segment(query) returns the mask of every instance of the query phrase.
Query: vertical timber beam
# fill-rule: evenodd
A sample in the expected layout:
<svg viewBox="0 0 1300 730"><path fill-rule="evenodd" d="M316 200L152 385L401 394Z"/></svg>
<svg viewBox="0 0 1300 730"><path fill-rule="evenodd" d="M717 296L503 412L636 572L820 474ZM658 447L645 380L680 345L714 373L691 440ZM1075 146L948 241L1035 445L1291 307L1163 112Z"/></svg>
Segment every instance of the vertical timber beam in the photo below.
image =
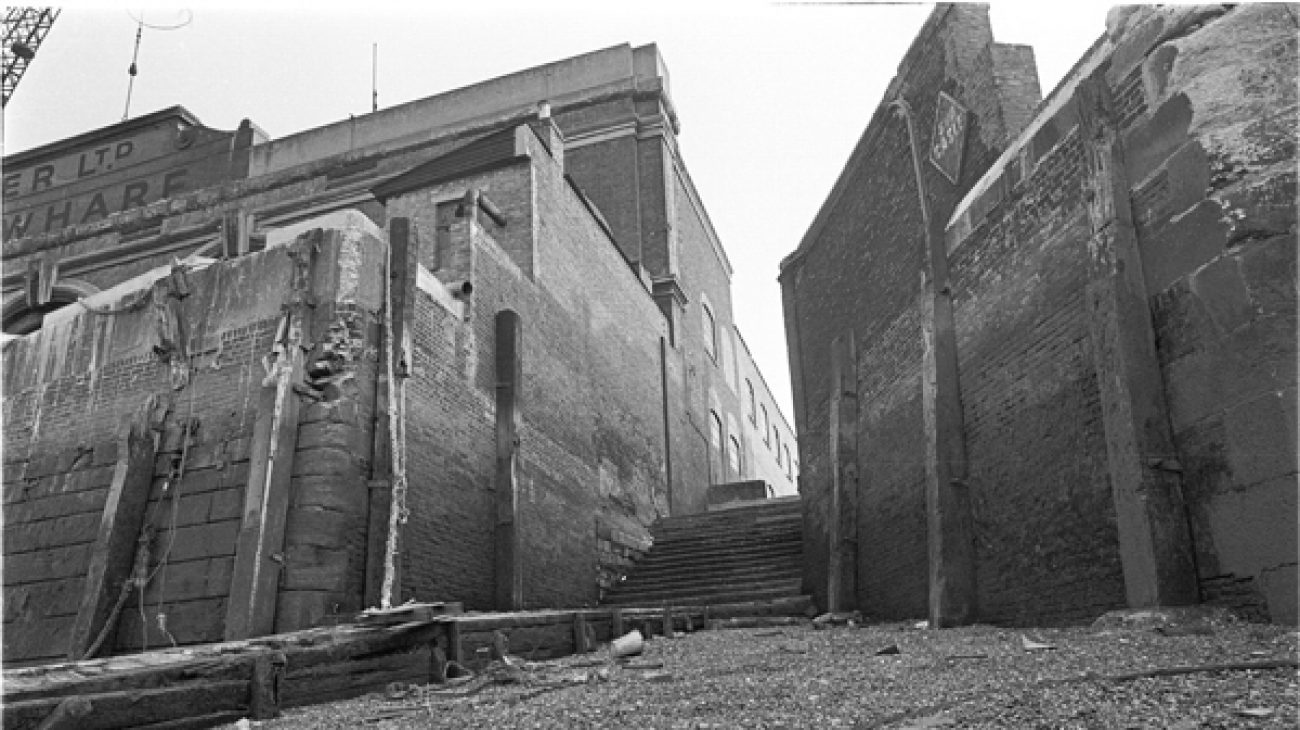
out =
<svg viewBox="0 0 1300 730"><path fill-rule="evenodd" d="M105 630L104 623L110 619L115 601L124 584L131 579L138 537L144 525L146 509L153 479L156 445L151 423L157 410L155 397L150 399L142 414L123 423L118 436L118 456L93 549L80 603L69 642L68 657L72 660L84 659L98 632Z"/></svg>
<svg viewBox="0 0 1300 730"><path fill-rule="evenodd" d="M829 444L832 469L831 497L828 518L828 558L827 611L834 613L856 607L858 471L857 436L857 419L858 403L856 369L856 347L853 331L834 338L831 344L831 403Z"/></svg>
<svg viewBox="0 0 1300 730"><path fill-rule="evenodd" d="M304 366L303 348L307 341L307 309L312 306L311 271L323 234L318 228L299 237L285 252L294 262L289 298L286 302L271 355L262 362L267 372L262 384L250 448L249 472L227 606L224 637L228 642L273 632L289 502L294 455L297 443L300 403L295 387L302 387Z"/></svg>
<svg viewBox="0 0 1300 730"><path fill-rule="evenodd" d="M974 527L966 481L967 466L964 439L964 424L959 386L956 341L948 273L948 262L942 234L930 214L914 120L909 104L900 97L892 102L906 122L924 229L921 305L924 353L922 375L923 422L927 440L926 461L926 491L929 580L929 621L933 628L971 624L977 616L976 564L974 550Z"/></svg>
<svg viewBox="0 0 1300 730"><path fill-rule="evenodd" d="M1089 330L1100 393L1110 479L1118 523L1119 543L1129 607L1190 604L1198 601L1197 577L1179 473L1158 468L1174 461L1175 452L1140 255L1132 219L1124 157L1110 92L1101 73L1081 82L1077 92L1081 135L1085 148L1085 194L1091 231L1087 299Z"/></svg>
<svg viewBox="0 0 1300 730"><path fill-rule="evenodd" d="M518 429L518 397L522 374L521 345L521 322L518 313L507 310L496 314L495 360L496 374L496 413L495 532L494 539L495 598L498 610L519 610L522 606L522 584L517 473L519 444Z"/></svg>
<svg viewBox="0 0 1300 730"><path fill-rule="evenodd" d="M394 500L395 475L405 479L405 474L394 475L396 453L405 449L401 423L396 430L392 424L405 418L401 395L403 380L411 374L412 341L419 248L418 236L409 218L395 217L389 223L388 297L385 305L389 310L387 331L383 332L375 396L371 479L368 483L367 553L364 602L368 606L388 606L401 590L401 539L400 528L404 520L405 499ZM391 570L391 580L385 579Z"/></svg>

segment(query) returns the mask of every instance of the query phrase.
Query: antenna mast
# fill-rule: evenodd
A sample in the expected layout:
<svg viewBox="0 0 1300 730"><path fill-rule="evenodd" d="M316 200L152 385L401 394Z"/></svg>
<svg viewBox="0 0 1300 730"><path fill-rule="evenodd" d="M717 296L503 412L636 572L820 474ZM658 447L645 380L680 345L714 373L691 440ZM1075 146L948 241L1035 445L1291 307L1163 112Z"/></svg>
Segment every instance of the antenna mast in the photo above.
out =
<svg viewBox="0 0 1300 730"><path fill-rule="evenodd" d="M377 99L378 95L377 90L377 41L372 44L372 112L377 111Z"/></svg>

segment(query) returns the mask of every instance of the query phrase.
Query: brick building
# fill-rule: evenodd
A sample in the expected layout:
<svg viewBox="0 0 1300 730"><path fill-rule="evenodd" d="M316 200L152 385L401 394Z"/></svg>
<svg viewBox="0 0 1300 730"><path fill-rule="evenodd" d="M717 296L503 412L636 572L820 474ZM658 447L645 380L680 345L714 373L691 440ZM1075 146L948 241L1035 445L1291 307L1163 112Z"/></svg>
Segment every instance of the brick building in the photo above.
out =
<svg viewBox="0 0 1300 730"><path fill-rule="evenodd" d="M246 121L234 133L207 129L180 106L5 158L4 339L5 662L19 662L247 636L314 625L388 599L455 600L479 609L588 605L648 541L647 526L660 516L706 509L710 485L750 480L794 484L794 440L733 323L729 264L675 144L678 124L658 49L624 44L276 140Z"/></svg>
<svg viewBox="0 0 1300 730"><path fill-rule="evenodd" d="M924 25L820 213L781 271L803 474L808 587L821 600L887 617L930 616L937 624L1087 621L1112 608L1208 602L1274 621L1296 621L1296 15L1283 5L1117 8L1107 18L1107 31L1041 103L1030 50L994 43L985 7L941 4Z"/></svg>

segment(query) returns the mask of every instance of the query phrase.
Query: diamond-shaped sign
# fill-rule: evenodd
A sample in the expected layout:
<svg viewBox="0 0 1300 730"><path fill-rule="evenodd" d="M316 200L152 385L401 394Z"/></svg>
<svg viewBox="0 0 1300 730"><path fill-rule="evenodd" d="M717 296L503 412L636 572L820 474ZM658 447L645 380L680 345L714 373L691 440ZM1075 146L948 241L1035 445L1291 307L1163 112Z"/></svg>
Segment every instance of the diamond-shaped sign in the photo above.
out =
<svg viewBox="0 0 1300 730"><path fill-rule="evenodd" d="M935 126L930 147L930 161L952 182L956 184L960 175L967 125L967 109L952 97L941 91L938 96L935 119Z"/></svg>

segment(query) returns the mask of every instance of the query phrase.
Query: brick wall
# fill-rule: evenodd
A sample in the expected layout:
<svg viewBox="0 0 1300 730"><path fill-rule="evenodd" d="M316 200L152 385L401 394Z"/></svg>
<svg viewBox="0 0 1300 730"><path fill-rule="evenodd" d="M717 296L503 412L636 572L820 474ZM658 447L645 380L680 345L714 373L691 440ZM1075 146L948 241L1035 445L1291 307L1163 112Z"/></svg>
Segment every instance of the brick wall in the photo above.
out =
<svg viewBox="0 0 1300 730"><path fill-rule="evenodd" d="M495 314L508 308L520 314L523 329L519 487L525 606L533 607L593 604L598 598L598 586L648 542L647 525L667 511L659 347L667 327L644 285L563 178L552 159L536 145L532 162L407 195L390 203L390 215L412 216L425 242L435 214L431 203L478 187L506 214L508 235L536 237L507 251L488 229L464 219L451 227L452 244L471 246L474 291L463 319L425 295L420 296L415 333L416 368L408 386L408 443L412 513L406 531L404 591L424 599L464 600L468 608L491 608L493 599ZM521 255L535 262L532 276L517 264Z"/></svg>
<svg viewBox="0 0 1300 730"><path fill-rule="evenodd" d="M1095 368L1092 362L1085 297L1088 267L1086 240L1092 235L1082 205L1082 146L1074 130L1031 159L1034 172L1015 184L950 256L961 387L976 534L978 602L981 620L998 623L1080 623L1124 604L1125 594Z"/></svg>
<svg viewBox="0 0 1300 730"><path fill-rule="evenodd" d="M828 497L831 475L829 462L830 341L851 329L857 342L859 491L857 583L859 607L882 617L912 617L926 612L925 437L922 426L920 371L922 352L920 283L924 234L906 126L886 105L901 90L913 110L921 154L929 148L939 91L946 92L970 110L960 177L955 186L928 162L922 165L932 218L941 222L1006 144L1006 124L993 67L987 7L972 5L943 5L936 9L901 62L895 78L799 249L782 263L782 283L799 440L800 492L805 502L805 587L824 606L826 585Z"/></svg>
<svg viewBox="0 0 1300 730"><path fill-rule="evenodd" d="M97 316L70 308L33 335L11 341L5 348L6 568L6 661L65 655L67 632L79 606L81 588L115 461L118 425L156 394L171 405L159 443L153 491L145 511L156 532L149 569L155 575L143 594L148 627L142 627L137 593L118 625L116 645L127 650L170 643L155 618L164 612L167 630L178 643L219 639L244 485L247 478L248 441L254 416L249 407L264 374L260 362L276 330L278 305L265 296L285 271L259 256L189 274L191 293L183 302L180 317L189 327L192 370L187 381L174 380L174 370L151 351L158 338L154 312L148 307L112 316ZM186 448L183 423L197 419ZM121 307L121 302L105 301L94 306ZM55 591L69 600L52 600Z"/></svg>
<svg viewBox="0 0 1300 730"><path fill-rule="evenodd" d="M1279 8L1222 8L1121 9L1109 17L1109 46L1097 46L1080 64L1079 76L1098 73L1109 88L1123 151L1122 192L1130 206L1167 408L1196 557L1201 600L1229 606L1248 617L1295 622L1295 170L1295 18ZM1111 488L1086 292L1090 239L1074 81L1068 79L1015 146L987 175L948 230L966 431L977 532L981 620L996 622L1078 622L1125 603L1124 567ZM1170 454L1147 455L1143 468L1167 467Z"/></svg>

